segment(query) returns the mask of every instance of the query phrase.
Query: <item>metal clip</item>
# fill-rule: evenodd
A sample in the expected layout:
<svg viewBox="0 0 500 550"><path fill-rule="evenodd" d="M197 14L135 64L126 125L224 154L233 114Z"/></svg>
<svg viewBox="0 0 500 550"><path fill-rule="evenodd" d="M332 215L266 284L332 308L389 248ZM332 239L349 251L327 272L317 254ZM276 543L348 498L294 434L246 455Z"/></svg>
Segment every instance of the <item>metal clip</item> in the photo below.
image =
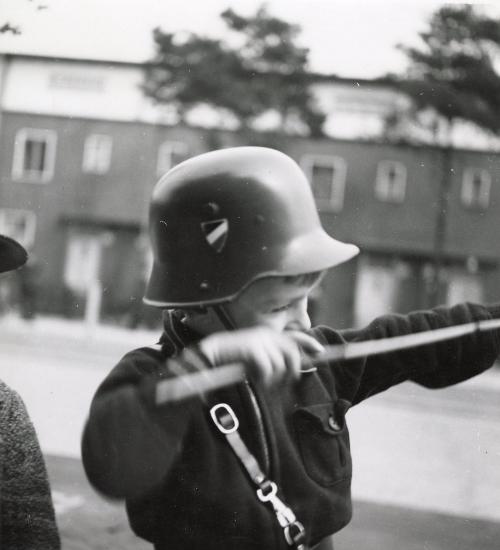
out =
<svg viewBox="0 0 500 550"><path fill-rule="evenodd" d="M270 502L273 508L279 523L282 528L287 529L293 524L298 523L295 515L291 509L283 503L277 495L277 487L276 483L269 481L268 483L269 491L264 493L261 487L257 491L258 498L263 502Z"/></svg>
<svg viewBox="0 0 500 550"><path fill-rule="evenodd" d="M287 542L289 546L297 546L298 548L303 547L302 540L305 534L305 530L303 526L300 522L296 520L292 523L284 528L284 535ZM292 533L292 529L295 529L296 531L293 535Z"/></svg>
<svg viewBox="0 0 500 550"><path fill-rule="evenodd" d="M276 496L277 492L277 486L275 482L266 480L256 492L258 497L261 502L267 502L272 500ZM263 488L265 484L266 488L269 488L269 491L264 492Z"/></svg>
<svg viewBox="0 0 500 550"><path fill-rule="evenodd" d="M221 432L225 434L229 434L233 433L237 431L239 427L239 421L236 415L233 410L228 404L224 403L220 403L213 406L210 410L210 414L213 420L217 427Z"/></svg>

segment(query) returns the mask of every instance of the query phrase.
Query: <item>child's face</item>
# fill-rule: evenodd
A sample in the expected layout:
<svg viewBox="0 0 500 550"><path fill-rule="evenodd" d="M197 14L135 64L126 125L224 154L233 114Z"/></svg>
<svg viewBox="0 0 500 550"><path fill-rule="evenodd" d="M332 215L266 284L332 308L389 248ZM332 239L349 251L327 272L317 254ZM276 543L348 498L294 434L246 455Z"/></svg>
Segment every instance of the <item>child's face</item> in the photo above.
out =
<svg viewBox="0 0 500 550"><path fill-rule="evenodd" d="M312 326L307 311L308 296L315 285L299 285L292 283L288 283L282 278L277 277L258 280L245 290L233 301L225 306L237 328L247 328L259 326L265 326L280 332L287 330L307 330Z"/></svg>

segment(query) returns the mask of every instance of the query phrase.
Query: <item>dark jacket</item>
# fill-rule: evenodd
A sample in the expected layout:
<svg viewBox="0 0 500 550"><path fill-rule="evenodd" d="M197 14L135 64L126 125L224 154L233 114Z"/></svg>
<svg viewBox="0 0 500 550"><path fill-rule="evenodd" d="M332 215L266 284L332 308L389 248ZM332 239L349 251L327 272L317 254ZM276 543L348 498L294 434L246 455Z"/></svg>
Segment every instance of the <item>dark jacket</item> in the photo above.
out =
<svg viewBox="0 0 500 550"><path fill-rule="evenodd" d="M16 392L0 381L0 470L1 474L0 493L0 548L7 550L59 550L60 543L45 465L36 434L23 402Z"/></svg>
<svg viewBox="0 0 500 550"><path fill-rule="evenodd" d="M89 480L106 495L126 499L130 522L137 534L153 542L157 550L198 549L239 549L288 548L272 511L257 500L254 489L228 444L209 419L207 405L196 399L161 407L154 406L154 388L158 379L172 376L167 357L173 358L189 371L190 365L181 349L197 340L183 324L175 323L165 330L161 346L136 350L125 356L100 387L93 401L83 440L83 460ZM214 393L210 397L211 404L222 401L231 405L239 417L242 437L269 477L279 485L282 496L305 527L310 545L346 526L351 517L351 459L345 415L349 407L400 382L410 380L431 388L439 388L468 379L491 366L500 352L499 333L489 331L414 349L323 366L302 376L299 382L274 387L266 390L243 383ZM500 316L500 308L468 305L403 315L392 315L379 318L364 329L338 332L326 327L313 328L311 332L321 343L328 344L382 338Z"/></svg>

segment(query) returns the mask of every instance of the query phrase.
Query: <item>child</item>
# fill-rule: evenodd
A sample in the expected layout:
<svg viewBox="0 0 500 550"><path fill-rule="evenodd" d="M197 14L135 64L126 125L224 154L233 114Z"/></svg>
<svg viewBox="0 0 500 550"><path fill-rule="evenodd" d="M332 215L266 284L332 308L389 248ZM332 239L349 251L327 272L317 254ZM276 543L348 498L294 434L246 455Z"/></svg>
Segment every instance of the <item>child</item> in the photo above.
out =
<svg viewBox="0 0 500 550"><path fill-rule="evenodd" d="M215 151L195 157L175 167L160 180L152 196L150 227L155 260L144 301L166 310L164 332L158 345L133 351L124 357L99 388L93 402L83 438L83 459L88 477L97 489L112 497L125 499L131 526L138 535L152 542L156 550L265 549L307 548L315 545L347 524L351 518L351 460L345 414L350 407L373 395L408 379L435 389L470 378L491 366L500 351L498 332L478 333L443 343L350 361L319 365L311 360L327 345L389 337L500 316L500 308L468 305L379 318L364 329L342 333L327 327L310 327L306 299L326 270L357 255L358 247L335 240L322 229L307 180L295 162L278 151L252 146ZM170 378L194 384L186 373L200 373L209 382L220 366L230 363L242 363L246 380L214 391L205 391L180 401L167 400L160 390Z"/></svg>
<svg viewBox="0 0 500 550"><path fill-rule="evenodd" d="M6 550L30 550L34 549L59 550L60 544L45 465L36 434L23 402L15 392L0 380L0 470L1 474L0 493L0 547ZM0 235L0 273L12 270L22 266L27 261L27 254L23 247L13 239Z"/></svg>

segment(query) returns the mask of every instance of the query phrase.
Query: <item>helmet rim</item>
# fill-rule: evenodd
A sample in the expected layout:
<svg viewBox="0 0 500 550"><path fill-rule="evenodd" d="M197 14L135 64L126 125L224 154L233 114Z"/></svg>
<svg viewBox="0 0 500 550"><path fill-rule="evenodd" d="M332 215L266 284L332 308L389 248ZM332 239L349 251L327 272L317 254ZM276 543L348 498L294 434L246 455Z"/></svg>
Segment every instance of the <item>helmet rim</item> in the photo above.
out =
<svg viewBox="0 0 500 550"><path fill-rule="evenodd" d="M232 301L253 283L258 280L270 277L279 277L298 276L320 271L324 271L346 262L354 257L359 253L359 249L356 245L342 242L331 237L320 226L316 231L300 236L289 243L280 265L268 270L257 270L248 277L233 281L232 288L223 289L210 295L209 289L204 297L202 289L192 289L191 300L186 293L183 298L170 293L171 299L165 299L169 293L163 277L165 269L157 264L153 267L146 295L143 300L145 304L157 307L192 307L217 304ZM162 292L154 293L151 289L162 289Z"/></svg>

